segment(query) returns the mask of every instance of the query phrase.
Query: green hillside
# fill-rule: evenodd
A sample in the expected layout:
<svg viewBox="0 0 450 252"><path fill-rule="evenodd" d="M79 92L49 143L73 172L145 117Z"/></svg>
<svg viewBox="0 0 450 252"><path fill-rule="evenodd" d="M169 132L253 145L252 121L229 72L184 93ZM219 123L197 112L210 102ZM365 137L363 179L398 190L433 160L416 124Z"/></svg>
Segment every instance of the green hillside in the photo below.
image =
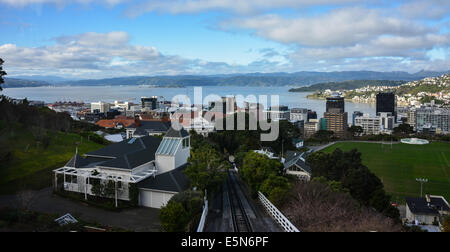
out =
<svg viewBox="0 0 450 252"><path fill-rule="evenodd" d="M86 138L74 133L67 133L38 129L29 129L17 124L12 127L7 125L2 121L0 121L0 140L2 144L0 151L0 157L2 161L0 164L0 193L11 193L19 190L28 189L38 189L51 185L51 171L56 168L63 166L75 153L77 145L80 154L92 151L101 148L103 145L90 141Z"/></svg>

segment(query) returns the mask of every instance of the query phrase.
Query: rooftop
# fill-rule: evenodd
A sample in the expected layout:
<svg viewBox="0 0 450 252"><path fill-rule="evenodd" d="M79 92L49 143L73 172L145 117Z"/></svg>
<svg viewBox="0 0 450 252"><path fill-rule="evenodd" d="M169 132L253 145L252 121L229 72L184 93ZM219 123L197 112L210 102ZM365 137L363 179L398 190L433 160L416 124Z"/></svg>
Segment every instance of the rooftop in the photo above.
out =
<svg viewBox="0 0 450 252"><path fill-rule="evenodd" d="M438 215L440 210L446 211L450 211L450 207L443 197L441 196L430 196L430 201L429 205L426 198L417 198L407 197L406 199L406 203L413 214L421 214Z"/></svg>

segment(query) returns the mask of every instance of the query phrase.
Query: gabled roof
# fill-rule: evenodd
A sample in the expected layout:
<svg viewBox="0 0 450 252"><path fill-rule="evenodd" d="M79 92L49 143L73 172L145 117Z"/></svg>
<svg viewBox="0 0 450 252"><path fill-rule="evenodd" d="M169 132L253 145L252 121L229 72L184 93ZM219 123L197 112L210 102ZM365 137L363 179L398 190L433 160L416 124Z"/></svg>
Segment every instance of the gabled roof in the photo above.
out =
<svg viewBox="0 0 450 252"><path fill-rule="evenodd" d="M80 168L89 164L89 161L88 161L80 156L77 152L66 164L65 167L76 168Z"/></svg>
<svg viewBox="0 0 450 252"><path fill-rule="evenodd" d="M415 214L419 214L438 215L439 213L438 211L442 209L444 211L450 211L450 206L440 197L435 197L431 196L430 199L430 204L429 206L425 198L416 198L408 197L404 199L406 199L406 203L408 206L411 212Z"/></svg>
<svg viewBox="0 0 450 252"><path fill-rule="evenodd" d="M99 166L123 169L132 169L149 162L155 160L155 154L160 144L161 140L162 139L150 136L145 136L145 137L129 139L125 140L121 142L109 145L99 150L94 151L86 154L87 158L98 157L110 157L110 159L105 159L105 162L98 163Z"/></svg>
<svg viewBox="0 0 450 252"><path fill-rule="evenodd" d="M189 133L183 128L180 130L176 130L172 127L171 126L169 130L166 134L165 137L182 138L189 136Z"/></svg>
<svg viewBox="0 0 450 252"><path fill-rule="evenodd" d="M310 166L304 161L306 157L306 154L301 152L293 151L287 151L286 155L286 159L284 165L284 169L288 169L288 168L293 166L294 165L302 169L307 172L307 173L312 174Z"/></svg>
<svg viewBox="0 0 450 252"><path fill-rule="evenodd" d="M185 164L175 169L165 173L158 175L155 177L150 177L142 181L137 184L138 188L139 188L164 191L177 193L189 189L189 181L187 177L184 172L188 165L189 164Z"/></svg>

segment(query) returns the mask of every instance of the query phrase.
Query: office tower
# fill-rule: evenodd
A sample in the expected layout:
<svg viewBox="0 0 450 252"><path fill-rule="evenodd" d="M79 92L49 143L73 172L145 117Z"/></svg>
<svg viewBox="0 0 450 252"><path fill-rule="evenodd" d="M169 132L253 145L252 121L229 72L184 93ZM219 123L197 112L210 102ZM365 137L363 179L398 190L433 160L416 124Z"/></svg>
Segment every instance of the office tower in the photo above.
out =
<svg viewBox="0 0 450 252"><path fill-rule="evenodd" d="M345 112L345 103L343 97L331 97L327 98L326 107L326 111L324 114L324 118L326 119L327 131L333 131L335 136L339 137L343 137L347 130L348 124L347 125L348 117L347 112Z"/></svg>
<svg viewBox="0 0 450 252"><path fill-rule="evenodd" d="M417 131L421 132L440 133L446 133L450 132L450 110L447 108L425 107L417 108L415 112L416 122L416 127Z"/></svg>
<svg viewBox="0 0 450 252"><path fill-rule="evenodd" d="M154 97L142 97L141 100L141 107L144 108L151 110L157 109L157 96L152 96Z"/></svg>
<svg viewBox="0 0 450 252"><path fill-rule="evenodd" d="M335 113L344 113L345 111L345 106L344 97L329 97L328 99L327 97L326 108L326 112Z"/></svg>
<svg viewBox="0 0 450 252"><path fill-rule="evenodd" d="M307 121L310 121L312 119L317 119L317 113L314 111L308 110L307 115Z"/></svg>
<svg viewBox="0 0 450 252"><path fill-rule="evenodd" d="M396 112L396 99L395 94L391 92L389 93L381 93L381 92L376 95L376 110L377 116L379 113L386 112L390 112L394 117L396 122L397 113Z"/></svg>
<svg viewBox="0 0 450 252"><path fill-rule="evenodd" d="M307 120L307 116L308 110L303 108L292 108L290 111L290 121L300 121L302 120L306 121Z"/></svg>

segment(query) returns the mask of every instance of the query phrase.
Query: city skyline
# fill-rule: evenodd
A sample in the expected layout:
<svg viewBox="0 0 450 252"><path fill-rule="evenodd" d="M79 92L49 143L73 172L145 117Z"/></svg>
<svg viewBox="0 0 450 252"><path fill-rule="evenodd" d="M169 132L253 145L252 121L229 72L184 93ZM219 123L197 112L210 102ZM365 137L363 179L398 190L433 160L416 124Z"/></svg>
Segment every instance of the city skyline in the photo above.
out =
<svg viewBox="0 0 450 252"><path fill-rule="evenodd" d="M52 75L69 78L100 78L142 75L218 74L262 72L333 71L360 70L417 72L421 70L446 71L450 68L449 48L450 44L449 23L450 4L446 1L361 1L345 0L323 1L286 0L282 1L247 1L243 2L191 0L166 2L162 1L88 0L57 1L53 0L0 0L0 21L4 29L0 44L0 55L5 61L4 65L9 75Z"/></svg>

